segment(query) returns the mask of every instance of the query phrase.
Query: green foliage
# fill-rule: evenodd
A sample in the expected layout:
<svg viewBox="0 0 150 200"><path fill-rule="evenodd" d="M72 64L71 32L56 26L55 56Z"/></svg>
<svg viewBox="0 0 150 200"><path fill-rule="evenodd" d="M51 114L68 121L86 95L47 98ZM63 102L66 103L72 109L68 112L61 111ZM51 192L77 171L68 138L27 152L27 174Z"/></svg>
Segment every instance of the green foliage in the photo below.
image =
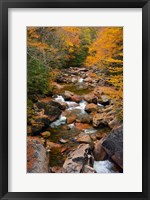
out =
<svg viewBox="0 0 150 200"><path fill-rule="evenodd" d="M27 66L28 66L27 75L28 76L27 80L27 84L28 86L27 91L29 96L32 95L41 94L47 94L48 92L49 71L47 67L46 67L37 60L31 57L28 57L28 61Z"/></svg>

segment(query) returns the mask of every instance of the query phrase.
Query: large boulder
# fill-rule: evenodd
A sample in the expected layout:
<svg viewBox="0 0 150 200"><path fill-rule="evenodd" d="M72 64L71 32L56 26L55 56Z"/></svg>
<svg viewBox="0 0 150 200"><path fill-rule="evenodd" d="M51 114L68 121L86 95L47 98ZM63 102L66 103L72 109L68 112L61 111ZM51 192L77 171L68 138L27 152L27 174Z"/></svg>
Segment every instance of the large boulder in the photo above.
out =
<svg viewBox="0 0 150 200"><path fill-rule="evenodd" d="M28 129L28 133L30 133L30 135L38 135L42 132L46 130L46 129L50 124L51 122L48 116L46 115L40 115L36 116L35 118L35 115L32 121L31 122L30 126L29 126L30 128Z"/></svg>
<svg viewBox="0 0 150 200"><path fill-rule="evenodd" d="M43 145L42 141L37 137L29 137L31 136L27 137L27 172L30 173L48 173L49 158L46 152L46 150Z"/></svg>
<svg viewBox="0 0 150 200"><path fill-rule="evenodd" d="M49 101L48 104L52 106L56 107L62 110L65 110L68 106L65 102L61 102L54 100L56 101Z"/></svg>
<svg viewBox="0 0 150 200"><path fill-rule="evenodd" d="M89 144L80 144L77 148L77 149L69 153L68 157L67 158L64 163L63 167L66 173L83 173L84 171L84 166L89 165L87 166L93 167L93 165L94 159L92 154L92 150Z"/></svg>
<svg viewBox="0 0 150 200"><path fill-rule="evenodd" d="M47 103L43 102L39 102L35 105L40 109L43 109L44 110L44 114L47 115L50 121L51 122L56 121L54 120L58 119L62 112L59 107L59 104L56 102ZM55 107L54 105L50 105L52 104L50 103L55 104ZM57 104L57 107L56 105Z"/></svg>
<svg viewBox="0 0 150 200"><path fill-rule="evenodd" d="M123 169L123 127L121 126L119 127L118 128L113 130L109 136L102 142L102 145L105 150L111 159L118 165Z"/></svg>
<svg viewBox="0 0 150 200"><path fill-rule="evenodd" d="M96 160L97 161L101 161L106 159L107 158L107 154L102 145L102 140L98 140L95 144L93 153L95 161Z"/></svg>

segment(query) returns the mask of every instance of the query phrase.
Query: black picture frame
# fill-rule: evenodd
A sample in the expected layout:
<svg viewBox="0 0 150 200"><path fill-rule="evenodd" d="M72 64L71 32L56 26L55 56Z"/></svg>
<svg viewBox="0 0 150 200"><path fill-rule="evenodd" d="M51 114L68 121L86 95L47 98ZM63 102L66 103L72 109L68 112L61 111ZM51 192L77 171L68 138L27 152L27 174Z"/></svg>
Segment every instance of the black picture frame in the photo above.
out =
<svg viewBox="0 0 150 200"><path fill-rule="evenodd" d="M150 199L150 192L148 189L150 182L150 171L149 173L150 165L150 122L149 124L150 116L150 61L149 57L150 43L150 4L149 0L42 0L0 0L0 25L1 29L0 34L0 42L1 46L0 51L0 195L1 199L19 199L23 200L28 199L28 200L33 199L70 199L74 200L85 199L104 199L108 200L117 198L124 200L131 199L146 200ZM92 192L87 193L83 192L82 193L62 192L55 193L53 192L48 193L38 192L39 193L32 192L28 193L22 192L8 192L8 128L9 124L8 119L8 100L9 96L8 91L8 69L9 71L8 64L8 8L142 8L142 138L143 136L142 143L142 192L111 192L107 193L101 192L92 193Z"/></svg>

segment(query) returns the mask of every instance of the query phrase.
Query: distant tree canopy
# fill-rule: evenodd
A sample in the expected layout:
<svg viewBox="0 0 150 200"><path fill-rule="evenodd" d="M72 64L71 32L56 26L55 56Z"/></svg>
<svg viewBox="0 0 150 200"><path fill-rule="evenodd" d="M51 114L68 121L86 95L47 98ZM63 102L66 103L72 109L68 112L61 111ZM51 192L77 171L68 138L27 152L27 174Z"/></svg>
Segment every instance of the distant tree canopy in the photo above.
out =
<svg viewBox="0 0 150 200"><path fill-rule="evenodd" d="M119 27L28 27L27 32L27 53L28 57L27 61L28 69L28 94L46 94L49 89L49 76L51 71L55 68L59 69L62 68L75 67L79 67L83 65L86 67L91 67L94 65L103 70L104 74L105 74L109 77L108 81L113 85L117 87L122 89L123 69L123 28Z"/></svg>
<svg viewBox="0 0 150 200"><path fill-rule="evenodd" d="M50 27L28 27L28 49L27 47L28 54L37 59L41 62L46 66L50 68L56 68L54 67L62 68L66 68L71 66L75 66L77 67L81 65L84 61L86 58L89 48L91 44L94 40L98 31L98 28L92 28L64 27L58 27L54 28Z"/></svg>

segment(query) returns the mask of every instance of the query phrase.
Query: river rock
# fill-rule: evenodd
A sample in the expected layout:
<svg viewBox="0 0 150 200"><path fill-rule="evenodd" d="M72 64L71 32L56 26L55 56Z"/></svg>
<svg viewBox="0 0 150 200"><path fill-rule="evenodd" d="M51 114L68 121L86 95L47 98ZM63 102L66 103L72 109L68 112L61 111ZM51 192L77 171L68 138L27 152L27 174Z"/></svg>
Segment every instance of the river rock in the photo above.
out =
<svg viewBox="0 0 150 200"><path fill-rule="evenodd" d="M102 142L102 145L105 150L109 156L110 157L111 157L113 161L123 169L123 127L121 126L113 130L109 136Z"/></svg>
<svg viewBox="0 0 150 200"><path fill-rule="evenodd" d="M48 169L49 161L48 155L46 154L46 150L43 145L42 141L37 137L29 137L31 136L27 137L27 172L30 173L48 173Z"/></svg>
<svg viewBox="0 0 150 200"><path fill-rule="evenodd" d="M75 94L69 91L65 91L64 95L63 95L65 100L71 100L71 97Z"/></svg>
<svg viewBox="0 0 150 200"><path fill-rule="evenodd" d="M44 117L38 117L34 120L32 121L31 125L31 129L32 135L38 135L45 130L47 130L45 129L49 126L50 122L50 121L47 115L46 117L42 116Z"/></svg>
<svg viewBox="0 0 150 200"><path fill-rule="evenodd" d="M93 79L89 77L88 77L83 80L86 82L92 83Z"/></svg>
<svg viewBox="0 0 150 200"><path fill-rule="evenodd" d="M65 110L67 107L68 109L68 107L67 103L63 102L61 102L54 100L56 101L52 101L48 102L48 104L58 108L62 110Z"/></svg>
<svg viewBox="0 0 150 200"><path fill-rule="evenodd" d="M63 167L58 166L54 166L52 167L51 168L51 173L64 173L64 171Z"/></svg>
<svg viewBox="0 0 150 200"><path fill-rule="evenodd" d="M90 144L92 143L92 141L89 135L82 135L77 138L77 142L81 143L85 143Z"/></svg>
<svg viewBox="0 0 150 200"><path fill-rule="evenodd" d="M107 154L102 145L102 140L100 140L96 142L94 147L93 156L94 154L94 159L97 161L101 161L106 159L107 158Z"/></svg>
<svg viewBox="0 0 150 200"><path fill-rule="evenodd" d="M97 113L98 114L94 114L93 119L93 127L97 128L98 127L104 127L108 125L108 123L104 115L105 114L101 114Z"/></svg>
<svg viewBox="0 0 150 200"><path fill-rule="evenodd" d="M67 119L67 124L71 124L72 123L77 119L77 115L76 114L72 114L68 116Z"/></svg>
<svg viewBox="0 0 150 200"><path fill-rule="evenodd" d="M108 135L104 132L97 132L96 134L96 138L99 140L106 137Z"/></svg>
<svg viewBox="0 0 150 200"><path fill-rule="evenodd" d="M77 122L90 124L92 121L92 117L91 116L87 114L84 114L82 115L76 120Z"/></svg>
<svg viewBox="0 0 150 200"><path fill-rule="evenodd" d="M98 99L98 103L99 103L105 106L110 104L110 99L105 95L100 95L102 96Z"/></svg>
<svg viewBox="0 0 150 200"><path fill-rule="evenodd" d="M89 113L92 112L94 112L98 110L98 106L96 104L92 103L88 104L87 104L85 108L85 111Z"/></svg>
<svg viewBox="0 0 150 200"><path fill-rule="evenodd" d="M86 129L91 128L91 125L84 123L77 123L76 121L75 126L78 130L82 130Z"/></svg>
<svg viewBox="0 0 150 200"><path fill-rule="evenodd" d="M53 148L61 150L61 145L50 141L48 141L46 142L47 148L48 149L53 149Z"/></svg>
<svg viewBox="0 0 150 200"><path fill-rule="evenodd" d="M48 118L50 121L51 122L56 121L54 120L58 119L62 112L58 107L51 105L48 103L43 102L39 102L36 104L39 109L44 109L44 114L48 116Z"/></svg>
<svg viewBox="0 0 150 200"><path fill-rule="evenodd" d="M44 131L46 132L42 132L41 135L42 137L46 138L50 137L51 133L48 131Z"/></svg>
<svg viewBox="0 0 150 200"><path fill-rule="evenodd" d="M117 118L115 117L113 120L108 123L109 127L113 129L118 127L120 124Z"/></svg>
<svg viewBox="0 0 150 200"><path fill-rule="evenodd" d="M74 77L71 79L72 84L73 83L77 83L78 81L78 79Z"/></svg>
<svg viewBox="0 0 150 200"><path fill-rule="evenodd" d="M82 97L78 95L73 95L72 97L71 95L71 100L77 103L80 103L78 102L82 101Z"/></svg>
<svg viewBox="0 0 150 200"><path fill-rule="evenodd" d="M93 94L86 94L88 95L84 95L84 100L88 102L88 103L92 103L97 104L97 97Z"/></svg>
<svg viewBox="0 0 150 200"><path fill-rule="evenodd" d="M93 167L93 163L94 161L92 153L92 150L89 144L80 144L77 148L77 149L69 153L68 157L67 158L64 163L63 168L64 168L66 173L83 173L84 167L86 165Z"/></svg>

